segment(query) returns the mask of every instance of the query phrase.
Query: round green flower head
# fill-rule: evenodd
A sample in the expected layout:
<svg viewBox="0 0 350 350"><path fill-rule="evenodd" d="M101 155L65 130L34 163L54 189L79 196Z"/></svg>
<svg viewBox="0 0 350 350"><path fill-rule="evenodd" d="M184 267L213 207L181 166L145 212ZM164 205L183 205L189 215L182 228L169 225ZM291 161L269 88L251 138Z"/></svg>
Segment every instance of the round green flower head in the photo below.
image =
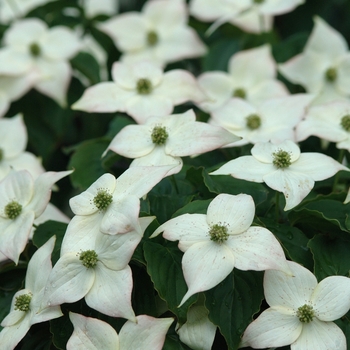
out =
<svg viewBox="0 0 350 350"><path fill-rule="evenodd" d="M4 153L2 149L0 147L0 163L4 157Z"/></svg>
<svg viewBox="0 0 350 350"><path fill-rule="evenodd" d="M246 125L249 129L254 130L258 129L261 125L261 119L257 114L253 114L246 117Z"/></svg>
<svg viewBox="0 0 350 350"><path fill-rule="evenodd" d="M101 211L105 210L111 204L113 200L113 196L107 192L108 191L104 189L100 189L96 195L93 200L95 206Z"/></svg>
<svg viewBox="0 0 350 350"><path fill-rule="evenodd" d="M229 236L227 227L225 225L215 224L210 228L209 232L210 238L211 240L220 244L224 242L228 239Z"/></svg>
<svg viewBox="0 0 350 350"><path fill-rule="evenodd" d="M325 76L326 80L330 82L334 82L337 78L337 70L334 68L330 68L326 70Z"/></svg>
<svg viewBox="0 0 350 350"><path fill-rule="evenodd" d="M138 93L139 94L143 95L147 95L151 93L152 91L152 84L150 80L142 78L138 80L136 89Z"/></svg>
<svg viewBox="0 0 350 350"><path fill-rule="evenodd" d="M274 165L278 168L286 168L290 166L292 162L291 161L291 154L286 151L280 149L276 152L273 153L273 165Z"/></svg>
<svg viewBox="0 0 350 350"><path fill-rule="evenodd" d="M17 297L16 297L14 306L14 310L18 310L26 312L30 310L30 304L32 297L32 296L29 292L28 294L24 294Z"/></svg>
<svg viewBox="0 0 350 350"><path fill-rule="evenodd" d="M233 97L238 97L244 99L246 98L246 93L244 89L242 88L238 88L234 90L233 93Z"/></svg>
<svg viewBox="0 0 350 350"><path fill-rule="evenodd" d="M341 123L342 128L348 132L350 132L350 115L344 115L346 116L342 117L341 121L340 125ZM1 161L1 157L0 159Z"/></svg>
<svg viewBox="0 0 350 350"><path fill-rule="evenodd" d="M169 135L168 134L165 127L160 126L156 126L153 130L151 136L152 142L157 145L164 145Z"/></svg>
<svg viewBox="0 0 350 350"><path fill-rule="evenodd" d="M36 43L32 43L29 48L30 52L32 56L36 57L40 56L41 52L41 50L40 46Z"/></svg>
<svg viewBox="0 0 350 350"><path fill-rule="evenodd" d="M147 34L147 42L149 46L155 46L158 42L159 39L157 33L154 31L149 31Z"/></svg>
<svg viewBox="0 0 350 350"><path fill-rule="evenodd" d="M306 304L300 307L299 307L296 314L300 321L300 322L305 323L310 323L315 315L314 311L312 306Z"/></svg>
<svg viewBox="0 0 350 350"><path fill-rule="evenodd" d="M21 214L22 210L22 205L15 201L12 201L6 205L4 211L6 216L10 219L14 219L18 217Z"/></svg>
<svg viewBox="0 0 350 350"><path fill-rule="evenodd" d="M96 252L93 250L88 250L80 253L80 257L79 258L82 262L83 265L88 268L94 268L96 265L98 260L98 256Z"/></svg>

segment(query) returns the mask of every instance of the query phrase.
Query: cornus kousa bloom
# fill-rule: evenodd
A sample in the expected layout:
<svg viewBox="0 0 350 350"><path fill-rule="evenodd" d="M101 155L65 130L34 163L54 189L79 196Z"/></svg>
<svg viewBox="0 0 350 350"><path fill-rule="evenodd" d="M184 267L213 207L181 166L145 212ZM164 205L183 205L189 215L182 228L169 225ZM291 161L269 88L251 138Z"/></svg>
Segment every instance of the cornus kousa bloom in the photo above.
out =
<svg viewBox="0 0 350 350"><path fill-rule="evenodd" d="M304 0L192 0L190 4L190 11L192 15L203 21L211 21L218 20L213 26L213 29L224 23L229 22L235 25L245 31L255 33L259 33L272 30L273 17L279 15L290 12L296 7L304 2Z"/></svg>
<svg viewBox="0 0 350 350"><path fill-rule="evenodd" d="M286 202L284 210L288 210L293 208L301 202L309 193L312 189L315 181L320 181L330 177L341 170L349 171L350 170L330 157L320 153L301 153L299 148L293 141L287 140L280 143L257 143L251 150L252 156L243 156L230 161L215 171L210 175L222 175L229 174L236 178L259 183L265 182L271 188L284 194Z"/></svg>
<svg viewBox="0 0 350 350"><path fill-rule="evenodd" d="M276 79L276 65L271 53L271 49L269 45L264 45L260 47L236 53L230 58L228 66L228 73L216 71L204 73L198 77L198 83L209 98L197 105L206 112L210 112L222 106L233 97L239 97L254 105L258 105L269 98L287 96L288 92L284 85Z"/></svg>
<svg viewBox="0 0 350 350"><path fill-rule="evenodd" d="M162 350L166 334L174 318L162 318L158 319L145 315L140 315L136 317L136 323L128 321L122 326L119 335L107 322L70 312L69 316L74 327L74 331L67 344L67 350L93 350L97 349L110 350Z"/></svg>
<svg viewBox="0 0 350 350"><path fill-rule="evenodd" d="M208 124L195 121L196 117L193 111L190 110L182 114L177 114L159 118L151 118L143 125L129 125L123 128L114 138L108 147L112 151L128 158L136 158L129 166L144 166L167 165L174 167L167 175L175 174L181 170L183 164L180 157L194 155L207 152L238 140L239 138L220 127L208 125Z"/></svg>
<svg viewBox="0 0 350 350"><path fill-rule="evenodd" d="M184 252L182 263L182 268L188 289L179 306L183 304L189 297L198 292L208 290L214 287L226 278L235 267L241 270L255 270L278 269L290 274L282 248L277 240L271 232L264 228L251 226L255 212L254 202L251 196L244 194L237 195L219 194L210 204L206 214L184 214L167 221L156 230L151 237L155 237L163 231L163 237L172 241L179 240L179 249Z"/></svg>
<svg viewBox="0 0 350 350"><path fill-rule="evenodd" d="M140 198L147 194L152 188L166 176L168 172L174 166L165 166L163 167L134 167L128 169L116 179L112 174L104 174L97 180L84 192L70 199L70 206L74 214L76 214L68 228L68 232L71 230L76 233L80 231L85 232L88 228L96 227L96 232L114 235L118 233L126 233L130 231L137 230L142 236L142 232L139 222Z"/></svg>
<svg viewBox="0 0 350 350"><path fill-rule="evenodd" d="M292 82L303 86L309 92L317 95L314 104L318 104L338 99L347 99L350 95L350 54L348 50L348 44L341 34L332 28L324 21L318 17L314 17L315 26L307 42L303 52L283 64L279 65L279 71L288 79Z"/></svg>
<svg viewBox="0 0 350 350"><path fill-rule="evenodd" d="M158 64L163 65L186 58L192 58L204 55L206 52L206 48L199 38L195 31L187 25L188 17L185 1L181 0L149 0L145 4L141 12L127 12L102 23L99 28L111 37L119 50L123 52L122 60L135 62L138 61L149 60Z"/></svg>
<svg viewBox="0 0 350 350"><path fill-rule="evenodd" d="M49 307L41 310L41 301L43 294L45 285L52 268L51 261L51 254L54 247L55 237L51 237L51 239L35 252L28 264L27 272L25 280L25 288L17 292L14 296L11 305L10 313L2 321L1 326L4 327L0 333L0 343L2 349L13 350L28 331L32 325L62 316L63 315L59 306Z"/></svg>
<svg viewBox="0 0 350 350"><path fill-rule="evenodd" d="M42 174L34 181L32 177L28 171L22 170L20 171L13 171L4 178L0 183L0 252L17 264L19 259L20 254L24 249L26 245L35 219L39 217L44 211L50 199L51 193L51 188L55 182L72 173L72 171L52 172L47 172Z"/></svg>
<svg viewBox="0 0 350 350"><path fill-rule="evenodd" d="M240 347L250 346L254 348L261 348L280 347L291 344L291 350L308 349L316 349L325 350L332 349L347 350L346 339L341 329L332 321L338 319L347 313L350 307L350 278L341 276L331 276L324 279L319 283L311 272L297 263L288 261L289 266L293 273L294 277L287 276L279 271L266 271L264 278L264 291L266 300L270 307L266 310L254 321L248 327L244 333Z"/></svg>
<svg viewBox="0 0 350 350"><path fill-rule="evenodd" d="M58 26L52 28L48 28L46 23L36 18L29 18L16 22L5 32L3 41L4 47L0 49L0 74L8 76L25 77L32 82L31 87L35 87L38 91L50 97L60 104L65 105L66 97L66 93L71 76L71 68L68 60L72 58L80 49L80 41L68 27Z"/></svg>
<svg viewBox="0 0 350 350"><path fill-rule="evenodd" d="M313 96L305 94L296 94L289 96L269 99L257 106L255 106L239 98L233 98L221 107L213 111L209 123L213 125L219 125L232 133L242 137L242 140L226 146L226 147L239 146L250 143L273 141L282 141L286 139L294 140L294 128L301 120L305 114L307 106L311 103Z"/></svg>
<svg viewBox="0 0 350 350"><path fill-rule="evenodd" d="M332 142L336 142L336 147L340 149L346 149L350 151L350 101L335 101L332 102L314 106L310 108L303 121L299 123L296 129L296 137L297 141L301 141L307 139L309 136L314 135L322 139Z"/></svg>
<svg viewBox="0 0 350 350"><path fill-rule="evenodd" d="M200 89L193 75L186 71L178 69L165 72L155 64L150 62L140 62L132 64L128 64L120 62L114 62L112 69L112 75L114 82L103 82L89 88L85 91L83 95L71 108L91 112L113 112L117 111L126 112L140 124L145 123L151 116L156 117L161 117L169 115L173 110L174 105L178 105L190 100L197 102L205 100L206 96Z"/></svg>

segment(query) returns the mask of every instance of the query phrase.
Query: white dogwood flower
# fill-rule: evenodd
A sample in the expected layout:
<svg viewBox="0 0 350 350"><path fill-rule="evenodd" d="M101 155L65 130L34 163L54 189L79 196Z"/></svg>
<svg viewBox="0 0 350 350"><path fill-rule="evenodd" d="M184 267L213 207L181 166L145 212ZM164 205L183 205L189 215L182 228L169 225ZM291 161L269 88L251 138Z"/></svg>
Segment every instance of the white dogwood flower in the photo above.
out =
<svg viewBox="0 0 350 350"><path fill-rule="evenodd" d="M278 269L290 274L282 248L273 234L267 229L251 225L255 214L255 207L252 197L245 194L236 195L220 194L210 203L206 214L184 214L170 220L158 227L151 237L155 237L163 231L163 237L172 241L179 241L179 249L184 252L182 260L182 268L188 289L179 306L195 293L208 290L214 287L226 278L232 271L234 267L243 270L255 270Z"/></svg>
<svg viewBox="0 0 350 350"><path fill-rule="evenodd" d="M272 348L290 345L292 350L307 349L329 350L327 349L347 350L345 334L333 321L338 319L347 313L350 307L350 278L342 276L330 276L318 283L315 276L308 270L295 262L288 261L289 266L293 273L293 277L285 275L279 271L266 271L264 278L264 291L266 300L270 307L266 310L254 321L248 327L244 333L240 347L267 348Z"/></svg>
<svg viewBox="0 0 350 350"><path fill-rule="evenodd" d="M284 210L290 210L300 203L309 193L313 188L315 181L320 181L329 178L341 170L350 171L349 169L330 157L320 153L301 153L299 148L293 141L287 140L276 144L269 142L255 144L251 151L252 156L244 156L231 160L209 175L222 175L229 174L233 177L249 181L261 183L265 182L267 186L284 194L286 202Z"/></svg>
<svg viewBox="0 0 350 350"><path fill-rule="evenodd" d="M72 105L73 109L91 112L113 112L118 111L125 112L135 119L137 123L142 124L146 122L150 117L162 117L171 114L175 106L191 100L197 102L204 101L206 97L199 87L196 80L193 75L184 70L178 69L165 72L155 64L151 62L141 62L130 64L119 62L114 62L112 69L112 75L114 82L103 82L88 88L80 99Z"/></svg>

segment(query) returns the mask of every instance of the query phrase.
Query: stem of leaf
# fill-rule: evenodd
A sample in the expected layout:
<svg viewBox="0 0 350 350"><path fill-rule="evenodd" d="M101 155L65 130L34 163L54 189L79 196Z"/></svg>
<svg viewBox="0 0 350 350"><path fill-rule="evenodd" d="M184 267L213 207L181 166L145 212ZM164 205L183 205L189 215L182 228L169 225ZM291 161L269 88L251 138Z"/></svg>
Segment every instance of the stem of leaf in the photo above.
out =
<svg viewBox="0 0 350 350"><path fill-rule="evenodd" d="M339 176L339 172L337 172L335 176L333 185L332 192L335 192L338 184ZM342 164L345 154L345 149L341 149L339 153L338 160L338 162Z"/></svg>

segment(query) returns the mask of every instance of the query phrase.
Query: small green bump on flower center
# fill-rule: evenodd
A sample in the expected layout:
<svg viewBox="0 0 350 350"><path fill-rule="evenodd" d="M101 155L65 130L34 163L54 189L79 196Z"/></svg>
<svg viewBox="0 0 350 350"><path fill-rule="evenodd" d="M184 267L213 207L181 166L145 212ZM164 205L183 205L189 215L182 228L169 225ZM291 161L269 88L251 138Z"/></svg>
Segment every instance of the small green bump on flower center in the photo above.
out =
<svg viewBox="0 0 350 350"><path fill-rule="evenodd" d="M139 94L143 95L147 95L151 93L152 91L153 90L151 81L148 79L147 79L141 78L143 79L139 79L137 83L136 89L138 93Z"/></svg>
<svg viewBox="0 0 350 350"><path fill-rule="evenodd" d="M291 161L291 154L286 151L280 149L276 152L273 153L273 165L274 165L278 168L286 168L290 166L292 162Z"/></svg>
<svg viewBox="0 0 350 350"><path fill-rule="evenodd" d="M261 125L261 119L258 115L254 114L247 116L246 119L246 125L248 129L254 130L258 129Z"/></svg>
<svg viewBox="0 0 350 350"><path fill-rule="evenodd" d="M4 152L0 147L0 162L3 160L4 156Z"/></svg>
<svg viewBox="0 0 350 350"><path fill-rule="evenodd" d="M330 68L326 70L325 76L326 80L330 82L334 82L337 78L337 70L334 68Z"/></svg>
<svg viewBox="0 0 350 350"><path fill-rule="evenodd" d="M21 213L22 209L22 205L15 201L12 201L5 206L5 215L10 219L16 219Z"/></svg>
<svg viewBox="0 0 350 350"><path fill-rule="evenodd" d="M342 117L341 122L342 123L340 123L343 129L349 132L350 132L350 115L344 115L346 116ZM0 159L1 161L1 157Z"/></svg>
<svg viewBox="0 0 350 350"><path fill-rule="evenodd" d="M96 265L98 260L98 256L96 252L93 250L88 250L80 253L80 257L79 258L82 262L83 265L87 268L94 268Z"/></svg>
<svg viewBox="0 0 350 350"><path fill-rule="evenodd" d="M32 43L29 48L30 52L30 53L32 56L37 57L41 54L41 50L40 46L36 43Z"/></svg>
<svg viewBox="0 0 350 350"><path fill-rule="evenodd" d="M242 88L238 88L234 90L233 93L233 97L238 97L244 99L246 98L246 91Z"/></svg>
<svg viewBox="0 0 350 350"><path fill-rule="evenodd" d="M224 242L228 239L229 236L227 227L225 225L215 224L210 228L209 232L210 238L210 239L215 242L220 244Z"/></svg>
<svg viewBox="0 0 350 350"><path fill-rule="evenodd" d="M310 323L313 319L315 315L314 311L312 306L306 304L300 307L299 307L296 314L300 321L300 322L305 323Z"/></svg>
<svg viewBox="0 0 350 350"><path fill-rule="evenodd" d="M32 294L28 293L29 294L24 294L17 297L16 297L14 306L14 310L18 310L26 312L30 310L30 303L32 298Z"/></svg>
<svg viewBox="0 0 350 350"><path fill-rule="evenodd" d="M94 198L93 201L96 207L101 211L105 210L111 204L113 200L113 196L106 191L108 190L100 189Z"/></svg>
<svg viewBox="0 0 350 350"><path fill-rule="evenodd" d="M165 127L159 126L155 126L153 129L151 136L152 142L157 145L164 145L169 135L168 134Z"/></svg>
<svg viewBox="0 0 350 350"><path fill-rule="evenodd" d="M149 31L147 34L147 42L149 46L155 46L158 42L159 41L158 34L154 31Z"/></svg>

